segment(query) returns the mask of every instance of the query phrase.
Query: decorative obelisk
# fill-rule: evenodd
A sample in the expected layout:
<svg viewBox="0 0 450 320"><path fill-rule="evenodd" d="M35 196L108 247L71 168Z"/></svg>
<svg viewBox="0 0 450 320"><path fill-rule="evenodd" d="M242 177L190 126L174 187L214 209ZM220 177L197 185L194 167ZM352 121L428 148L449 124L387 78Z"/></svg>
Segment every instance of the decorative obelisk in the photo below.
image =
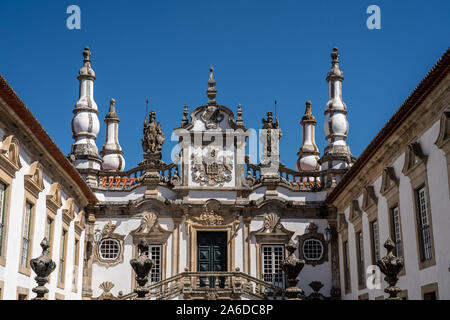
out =
<svg viewBox="0 0 450 320"><path fill-rule="evenodd" d="M298 171L315 171L320 169L319 162L319 155L320 153L316 145L315 140L315 130L316 120L311 110L311 101L307 100L306 103L306 107L304 115L300 123L302 127L302 144L300 148L298 153L297 168Z"/></svg>
<svg viewBox="0 0 450 320"><path fill-rule="evenodd" d="M94 99L94 87L95 73L91 66L91 61L90 59L91 53L88 47L85 47L83 54L84 58L83 67L79 70L79 74L77 78L79 81L79 98L73 111L74 115L71 124L74 142L72 146L69 158L77 169L93 169L100 170L102 160L99 155L95 140L99 131L100 125L99 125L97 105Z"/></svg>
<svg viewBox="0 0 450 320"><path fill-rule="evenodd" d="M115 105L115 100L111 97L109 111L106 116L104 121L106 125L106 136L105 143L102 149L101 154L103 161L102 166L102 170L113 171L123 171L125 167L125 161L123 156L123 152L118 140L118 126L120 121L116 112Z"/></svg>
<svg viewBox="0 0 450 320"><path fill-rule="evenodd" d="M345 169L352 165L355 159L351 154L350 149L346 142L349 128L346 116L347 112L347 107L342 98L342 83L344 79L343 74L339 66L339 56L338 50L335 46L331 54L332 62L332 66L326 77L328 83L329 99L325 108L325 117L324 126L325 138L328 143L324 151L323 157L320 160L322 170L333 170L335 173L330 173L326 175L325 188L330 191L339 181L341 176L345 173ZM341 174L335 174L340 169L344 169Z"/></svg>

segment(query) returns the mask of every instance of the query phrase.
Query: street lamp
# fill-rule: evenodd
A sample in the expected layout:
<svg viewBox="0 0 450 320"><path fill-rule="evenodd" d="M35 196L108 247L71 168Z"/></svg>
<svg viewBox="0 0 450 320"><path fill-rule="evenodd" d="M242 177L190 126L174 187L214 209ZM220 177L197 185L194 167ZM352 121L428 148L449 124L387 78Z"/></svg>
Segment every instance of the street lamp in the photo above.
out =
<svg viewBox="0 0 450 320"><path fill-rule="evenodd" d="M325 239L328 243L331 242L331 241L333 237L333 228L329 225L331 224L328 224L325 230Z"/></svg>

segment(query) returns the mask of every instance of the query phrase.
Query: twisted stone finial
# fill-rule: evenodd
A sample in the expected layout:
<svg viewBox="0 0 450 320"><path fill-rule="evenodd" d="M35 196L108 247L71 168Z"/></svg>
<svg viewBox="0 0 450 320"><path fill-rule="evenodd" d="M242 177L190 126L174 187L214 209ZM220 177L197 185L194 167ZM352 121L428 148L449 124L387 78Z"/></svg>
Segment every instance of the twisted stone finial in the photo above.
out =
<svg viewBox="0 0 450 320"><path fill-rule="evenodd" d="M87 45L84 49L83 53L84 59L84 63L90 62L90 58L91 54L90 50L88 46Z"/></svg>
<svg viewBox="0 0 450 320"><path fill-rule="evenodd" d="M282 261L280 265L281 269L285 272L287 277L288 287L285 291L285 295L291 300L297 300L301 299L304 295L303 290L297 287L298 279L298 275L304 267L305 261L300 259L296 258L294 253L297 248L296 244L291 240L290 240L285 249L288 251L288 257Z"/></svg>
<svg viewBox="0 0 450 320"><path fill-rule="evenodd" d="M188 124L189 123L188 116L188 106L186 103L184 106L183 113L183 117L181 121L180 128L181 128Z"/></svg>
<svg viewBox="0 0 450 320"><path fill-rule="evenodd" d="M303 121L303 123L308 122L312 122L316 123L316 121L314 115L312 114L311 107L312 104L310 100L307 100L305 104L306 106L304 115L302 118L301 124Z"/></svg>
<svg viewBox="0 0 450 320"><path fill-rule="evenodd" d="M134 291L138 295L137 299L145 299L145 295L150 291L146 286L148 279L148 275L152 268L155 263L150 259L149 259L145 252L148 250L148 244L143 240L141 240L138 245L139 256L135 259L131 259L130 263L133 269L136 274L136 279L138 286Z"/></svg>
<svg viewBox="0 0 450 320"><path fill-rule="evenodd" d="M334 47L332 52L331 54L332 60L332 64L338 63L339 62L339 58L340 54L339 55L338 48L336 47Z"/></svg>
<svg viewBox="0 0 450 320"><path fill-rule="evenodd" d="M208 83L209 88L207 90L207 96L210 100L208 101L208 105L215 104L215 100L214 100L217 94L217 90L215 87L216 84L213 73L214 69L211 65L210 70L210 75Z"/></svg>
<svg viewBox="0 0 450 320"><path fill-rule="evenodd" d="M341 69L340 71L339 64L339 59L340 55L337 47L334 47L332 52L331 54L332 62L332 67L330 71L328 72L327 77L327 81L329 81L333 79L343 80L343 73Z"/></svg>
<svg viewBox="0 0 450 320"><path fill-rule="evenodd" d="M38 286L32 289L33 292L38 295L32 300L46 300L45 295L49 290L44 286L48 281L48 276L53 272L56 267L55 262L48 257L49 252L48 249L50 246L45 236L41 243L42 253L40 257L36 258L30 260L30 265L32 269L36 274L35 281L37 282Z"/></svg>
<svg viewBox="0 0 450 320"><path fill-rule="evenodd" d="M242 113L242 108L241 104L238 104L237 111L236 125L241 126L245 125L244 124L242 116L243 112Z"/></svg>
<svg viewBox="0 0 450 320"><path fill-rule="evenodd" d="M115 108L115 100L116 99L112 98L110 100L110 106L109 111L106 116L106 118L118 118Z"/></svg>
<svg viewBox="0 0 450 320"><path fill-rule="evenodd" d="M400 257L397 257L394 255L395 245L394 243L389 237L384 244L387 251L387 255L379 260L377 261L377 265L385 276L385 280L389 285L384 291L389 294L388 300L402 300L397 294L402 290L395 285L399 281L398 275L404 266L404 259Z"/></svg>

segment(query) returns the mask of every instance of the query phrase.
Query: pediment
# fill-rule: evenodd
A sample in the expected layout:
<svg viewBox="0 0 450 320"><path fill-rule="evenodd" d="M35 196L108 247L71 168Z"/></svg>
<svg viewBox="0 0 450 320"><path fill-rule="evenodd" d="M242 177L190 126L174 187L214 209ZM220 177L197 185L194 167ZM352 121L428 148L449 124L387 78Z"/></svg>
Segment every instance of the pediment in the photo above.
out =
<svg viewBox="0 0 450 320"><path fill-rule="evenodd" d="M449 145L450 139L450 109L445 111L444 111L441 117L440 121L440 125L439 134L435 143L439 148L444 149L445 149L444 152L447 153L450 151L450 143Z"/></svg>
<svg viewBox="0 0 450 320"><path fill-rule="evenodd" d="M137 243L142 239L148 240L149 243L158 243L162 244L165 243L172 232L165 229L159 225L158 220L156 213L152 212L146 212L142 214L141 221L139 227L129 233L133 236L133 241Z"/></svg>
<svg viewBox="0 0 450 320"><path fill-rule="evenodd" d="M56 182L51 185L49 194L46 197L46 203L48 208L55 213L62 205L61 194L62 188L60 184Z"/></svg>
<svg viewBox="0 0 450 320"><path fill-rule="evenodd" d="M338 228L339 232L341 232L346 229L348 228L348 223L347 221L344 213L340 213L338 219Z"/></svg>
<svg viewBox="0 0 450 320"><path fill-rule="evenodd" d="M0 144L0 167L4 169L11 177L14 177L16 172L22 167L20 160L19 151L19 145L20 147L19 140L13 135L9 135L3 139L3 140Z"/></svg>
<svg viewBox="0 0 450 320"><path fill-rule="evenodd" d="M420 166L425 170L428 157L423 152L421 146L419 142L414 142L406 146L404 166L402 171L407 177Z"/></svg>
<svg viewBox="0 0 450 320"><path fill-rule="evenodd" d="M393 167L387 167L383 170L382 179L382 183L380 191L380 193L384 195L388 192L394 187L398 187L399 183L399 180L396 175Z"/></svg>
<svg viewBox="0 0 450 320"><path fill-rule="evenodd" d="M84 211L80 211L77 216L75 220L75 229L76 233L81 234L81 233L85 228L85 213Z"/></svg>
<svg viewBox="0 0 450 320"><path fill-rule="evenodd" d="M372 208L376 208L378 202L378 198L376 197L375 190L373 186L374 185L370 185L365 187L363 193L363 200L362 209L367 212L369 210Z"/></svg>
<svg viewBox="0 0 450 320"><path fill-rule="evenodd" d="M29 171L29 173L24 175L24 180L25 188L37 198L38 198L39 193L44 190L43 177L43 168L41 164L37 161L36 161L31 164Z"/></svg>
<svg viewBox="0 0 450 320"><path fill-rule="evenodd" d="M62 211L63 215L63 221L68 224L75 218L75 205L74 198L68 198Z"/></svg>
<svg viewBox="0 0 450 320"><path fill-rule="evenodd" d="M263 226L259 229L250 233L255 237L257 242L268 241L279 241L287 243L291 239L295 232L287 229L284 226L280 221L280 217L276 213L264 214L264 221Z"/></svg>
<svg viewBox="0 0 450 320"><path fill-rule="evenodd" d="M359 205L359 201L357 200L352 200L350 208L350 212L349 219L353 224L356 224L361 222L362 215L362 211Z"/></svg>

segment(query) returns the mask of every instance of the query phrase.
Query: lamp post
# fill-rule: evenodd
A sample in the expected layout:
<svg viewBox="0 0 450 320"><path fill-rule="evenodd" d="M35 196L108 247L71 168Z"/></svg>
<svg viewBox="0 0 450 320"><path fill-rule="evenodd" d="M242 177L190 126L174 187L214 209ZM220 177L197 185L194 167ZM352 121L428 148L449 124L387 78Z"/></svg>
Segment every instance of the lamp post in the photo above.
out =
<svg viewBox="0 0 450 320"><path fill-rule="evenodd" d="M102 237L101 230L98 228L96 228L94 232L93 238L95 243L99 243L101 241Z"/></svg>
<svg viewBox="0 0 450 320"><path fill-rule="evenodd" d="M331 242L333 238L333 234L334 230L333 227L330 226L330 224L328 224L325 230L325 235L324 233L325 240L329 243Z"/></svg>

